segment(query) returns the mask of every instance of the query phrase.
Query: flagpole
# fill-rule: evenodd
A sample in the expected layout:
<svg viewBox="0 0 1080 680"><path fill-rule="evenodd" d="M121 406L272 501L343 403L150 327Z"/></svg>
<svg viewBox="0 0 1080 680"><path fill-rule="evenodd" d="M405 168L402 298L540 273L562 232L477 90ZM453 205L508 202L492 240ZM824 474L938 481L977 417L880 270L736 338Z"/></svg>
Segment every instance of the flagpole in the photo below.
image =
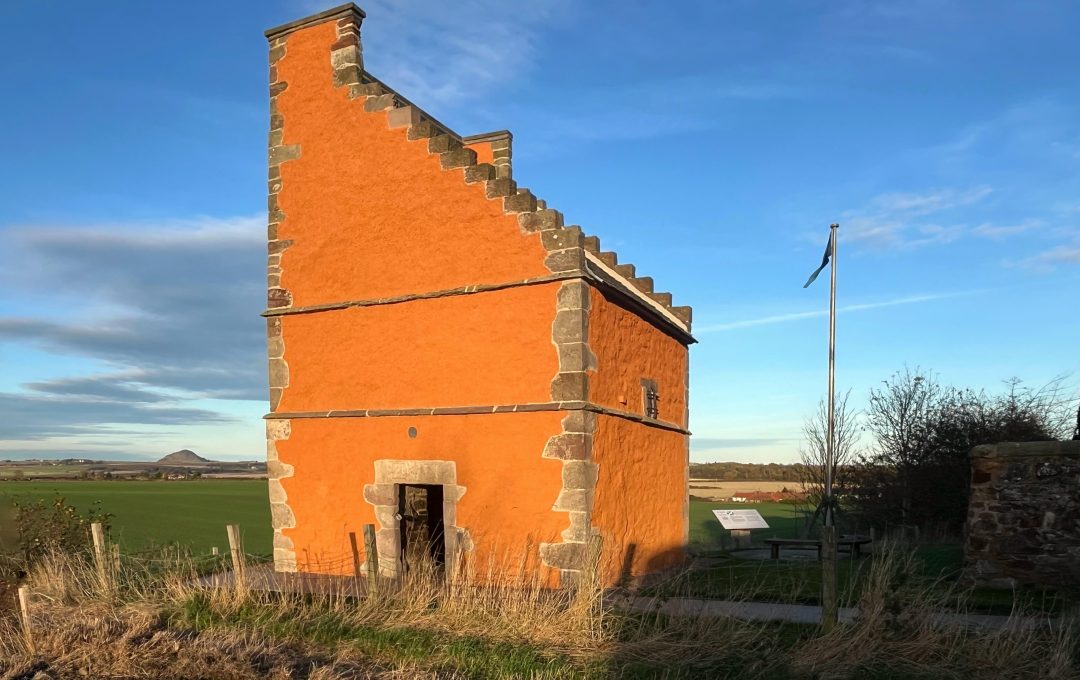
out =
<svg viewBox="0 0 1080 680"><path fill-rule="evenodd" d="M825 507L825 525L821 531L822 564L822 599L821 622L822 630L828 634L838 623L837 537L834 521L833 484L833 472L835 461L835 348L837 245L837 237L839 225L834 223L830 227L830 259L831 263L830 280L829 360L828 373L828 427L826 448L824 501Z"/></svg>
<svg viewBox="0 0 1080 680"><path fill-rule="evenodd" d="M828 410L825 485L825 499L826 505L825 522L826 526L833 526L833 509L832 505L833 483L833 471L835 459L835 340L836 328L836 305L837 239L839 224L834 223L830 227L831 260L830 275L830 307L828 373Z"/></svg>

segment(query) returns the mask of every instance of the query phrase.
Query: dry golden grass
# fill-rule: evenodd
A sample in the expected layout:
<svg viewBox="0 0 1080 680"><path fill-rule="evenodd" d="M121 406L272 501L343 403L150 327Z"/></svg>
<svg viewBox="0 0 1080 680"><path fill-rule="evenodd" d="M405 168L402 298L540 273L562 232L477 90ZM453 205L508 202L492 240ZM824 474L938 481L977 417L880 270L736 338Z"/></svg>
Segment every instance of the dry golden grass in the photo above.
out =
<svg viewBox="0 0 1080 680"><path fill-rule="evenodd" d="M46 607L35 612L34 652L30 653L18 642L21 638L8 621L0 629L0 654L7 661L0 661L0 679L102 677L181 679L199 678L262 679L283 680L297 678L328 680L342 678L425 678L448 677L412 669L395 670L340 652L320 653L285 643L273 642L245 631L214 630L197 633L168 627L154 608L96 606L73 608Z"/></svg>
<svg viewBox="0 0 1080 680"><path fill-rule="evenodd" d="M1045 617L1029 616L1016 610L998 631L959 625L943 625L943 617L960 618L966 611L956 607L957 595L948 589L911 578L918 570L912 551L899 544L885 545L870 567L869 579L859 600L859 616L855 625L837 627L831 633L809 639L792 650L792 670L817 678L847 678L887 670L886 678L933 677L1022 680L1027 678L1066 679L1080 676L1080 636L1075 617L1069 614L1047 630Z"/></svg>
<svg viewBox="0 0 1080 680"><path fill-rule="evenodd" d="M986 678L1075 678L1080 647L1075 627L1067 625L1049 633L1016 625L994 632L934 626L934 615L947 602L936 590L914 584L910 552L887 550L872 565L871 583L862 594L860 621L823 636L812 626L751 624L728 618L629 614L614 606L617 597L604 597L589 572L576 589L551 590L527 575L522 562L517 569L489 565L480 578L466 569L448 582L422 567L398 583L383 582L375 595L359 600L336 596L300 596L198 586L191 565L178 561L164 570L129 560L103 577L83 555L52 554L35 567L28 582L34 594L31 650L13 613L0 616L0 679L69 677L184 678L491 678L711 677L770 678Z"/></svg>

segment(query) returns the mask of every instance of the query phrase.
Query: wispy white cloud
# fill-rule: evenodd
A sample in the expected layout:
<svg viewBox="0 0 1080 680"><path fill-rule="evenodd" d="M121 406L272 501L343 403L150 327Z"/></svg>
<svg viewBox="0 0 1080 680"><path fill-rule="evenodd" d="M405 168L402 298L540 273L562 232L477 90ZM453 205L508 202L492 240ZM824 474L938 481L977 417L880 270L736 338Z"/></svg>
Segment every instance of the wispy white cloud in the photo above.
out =
<svg viewBox="0 0 1080 680"><path fill-rule="evenodd" d="M1037 219L1028 219L1016 224L1004 225L997 225L990 223L984 223L974 227L971 231L972 235L988 238L994 240L999 240L1022 233L1028 232L1039 229L1045 226L1045 221Z"/></svg>
<svg viewBox="0 0 1080 680"><path fill-rule="evenodd" d="M240 427L227 406L208 408L207 403L259 402L265 399L265 332L259 314L264 304L265 216L129 224L18 226L5 229L6 246L0 254L0 343L84 361L90 369L77 373L27 381L14 391L0 391L0 411L10 416L0 423L0 447L20 449L46 439L64 450L74 450L105 435L115 435L119 428L138 428L142 438L180 431L194 424ZM16 315L16 302L29 296L52 304L28 306ZM51 308L65 310L64 314L49 313Z"/></svg>
<svg viewBox="0 0 1080 680"><path fill-rule="evenodd" d="M993 193L991 188L984 186L961 190L952 188L935 190L922 193L889 193L880 195L873 200L873 207L892 214L898 213L910 216L921 216L977 203Z"/></svg>
<svg viewBox="0 0 1080 680"><path fill-rule="evenodd" d="M574 107L561 109L548 120L546 135L561 139L570 138L588 140L626 140L649 139L715 128L726 120L725 111L736 107L750 106L766 102L799 98L808 95L806 87L785 82L747 77L745 81L699 76L675 75L664 79L640 80L628 84L599 86L580 94Z"/></svg>
<svg viewBox="0 0 1080 680"><path fill-rule="evenodd" d="M403 2L372 0L364 5L367 16L362 29L365 52L365 67L421 106L429 107L454 105L477 100L498 85L527 73L534 58L539 33L564 4L564 0L542 0L510 6L498 0L466 0L451 3L434 0ZM305 0L302 6L311 11L320 11L325 5Z"/></svg>
<svg viewBox="0 0 1080 680"><path fill-rule="evenodd" d="M1051 97L1042 97L1018 102L958 129L948 139L926 147L913 150L913 154L929 163L953 168L982 167L988 157L1009 159L1013 167L1024 167L1016 160L1037 158L1045 162L1070 163L1080 156L1080 128L1077 124L1075 108Z"/></svg>
<svg viewBox="0 0 1080 680"><path fill-rule="evenodd" d="M844 240L870 248L896 248L910 250L927 246L948 244L967 237L976 237L998 241L1021 234L1048 230L1047 221L1031 217L1018 222L1001 224L987 220L970 227L962 210L985 202L994 192L990 187L982 186L964 189L949 188L920 192L882 194L872 199L865 208L846 211L843 216Z"/></svg>
<svg viewBox="0 0 1080 680"><path fill-rule="evenodd" d="M829 313L825 310L806 311L781 314L710 325L697 328L696 332L700 334L740 329L745 328L794 322L812 318L824 317ZM864 311L895 306L914 304L977 294L982 291L966 291L910 296L890 300L841 306L837 309L837 313L846 313Z"/></svg>
<svg viewBox="0 0 1080 680"><path fill-rule="evenodd" d="M1017 261L1010 261L1005 264L1015 266L1042 272L1049 272L1063 266L1080 265L1080 238L1072 244L1063 244L1050 248L1030 257Z"/></svg>

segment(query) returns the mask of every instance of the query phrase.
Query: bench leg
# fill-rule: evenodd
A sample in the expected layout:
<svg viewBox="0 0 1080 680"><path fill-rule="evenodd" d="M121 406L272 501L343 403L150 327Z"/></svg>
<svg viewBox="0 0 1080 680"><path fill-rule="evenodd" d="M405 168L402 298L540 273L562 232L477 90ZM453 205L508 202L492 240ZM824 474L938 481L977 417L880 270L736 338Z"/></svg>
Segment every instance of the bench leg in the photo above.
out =
<svg viewBox="0 0 1080 680"><path fill-rule="evenodd" d="M780 547L777 543L770 546L771 550L771 559L775 560L779 559Z"/></svg>

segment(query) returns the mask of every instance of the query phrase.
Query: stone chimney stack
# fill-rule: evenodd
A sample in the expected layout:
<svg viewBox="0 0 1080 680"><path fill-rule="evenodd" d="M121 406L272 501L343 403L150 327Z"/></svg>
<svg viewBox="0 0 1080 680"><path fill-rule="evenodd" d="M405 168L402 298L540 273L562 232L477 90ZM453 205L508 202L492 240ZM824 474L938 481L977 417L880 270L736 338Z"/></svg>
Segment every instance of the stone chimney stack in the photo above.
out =
<svg viewBox="0 0 1080 680"><path fill-rule="evenodd" d="M310 27L329 22L335 22L338 39L332 46L331 59L335 74L335 85L360 83L359 75L363 70L362 46L360 39L360 28L366 13L354 3L347 3L314 15L269 29L265 33L270 44L271 86L271 98L275 95L274 86L277 82L274 65L285 53L288 35Z"/></svg>

